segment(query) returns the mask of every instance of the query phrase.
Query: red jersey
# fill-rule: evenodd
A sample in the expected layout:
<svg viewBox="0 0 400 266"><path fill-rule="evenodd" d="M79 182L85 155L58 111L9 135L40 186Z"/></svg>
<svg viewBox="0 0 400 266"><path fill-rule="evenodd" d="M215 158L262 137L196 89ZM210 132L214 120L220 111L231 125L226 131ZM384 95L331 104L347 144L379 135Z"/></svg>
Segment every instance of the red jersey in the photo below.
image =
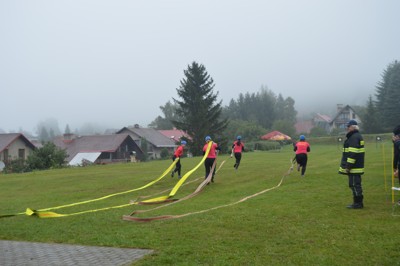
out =
<svg viewBox="0 0 400 266"><path fill-rule="evenodd" d="M210 145L212 145L208 155L207 158L216 158L216 149L218 148L218 144L214 142ZM206 152L208 145L208 143L206 143L203 148L203 151Z"/></svg>
<svg viewBox="0 0 400 266"><path fill-rule="evenodd" d="M174 153L175 158L176 157L180 157L179 158L183 155L183 151L184 149L183 145L179 145L181 146L178 146Z"/></svg>
<svg viewBox="0 0 400 266"><path fill-rule="evenodd" d="M239 142L240 141L235 141L233 144L232 149L233 147L233 152L236 153L241 153L244 149L244 145L241 141Z"/></svg>
<svg viewBox="0 0 400 266"><path fill-rule="evenodd" d="M310 146L308 142L304 141L301 141L297 142L294 148L294 150L296 153L297 154L307 154L307 152L310 152Z"/></svg>

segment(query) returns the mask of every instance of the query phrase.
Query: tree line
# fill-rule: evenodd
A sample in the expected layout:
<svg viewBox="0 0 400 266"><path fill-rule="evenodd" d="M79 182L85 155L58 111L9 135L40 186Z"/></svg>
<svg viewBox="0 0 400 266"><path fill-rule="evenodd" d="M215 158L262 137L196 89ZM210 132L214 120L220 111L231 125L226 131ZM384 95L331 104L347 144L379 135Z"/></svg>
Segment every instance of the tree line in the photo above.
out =
<svg viewBox="0 0 400 266"><path fill-rule="evenodd" d="M194 155L199 155L204 144L204 137L209 135L217 142L224 146L227 142L226 137L235 138L239 134L245 135L247 141L252 140L258 140L260 134L264 134L268 129L273 128L284 131L288 134L295 134L294 126L296 119L297 112L294 107L295 101L289 97L285 99L281 94L276 95L266 87L261 87L260 91L256 93L252 93L240 94L237 100L231 99L229 106L222 106L222 101L218 99L218 92L214 91L214 83L212 78L208 73L205 66L196 62L192 62L184 72L184 77L180 82L180 87L176 89L178 97L173 99L160 108L165 117L159 116L148 126L159 130L176 128L187 132L191 139L187 139L188 145Z"/></svg>
<svg viewBox="0 0 400 266"><path fill-rule="evenodd" d="M239 135L245 136L246 141L258 141L260 136L271 130L279 130L291 136L295 136L295 127L297 112L294 107L295 101L290 97L284 98L281 94L277 95L263 85L257 93L240 93L237 99L232 99L228 106L222 106L222 101L218 99L218 92L214 91L214 82L204 66L196 62L192 62L184 72L184 77L180 82L180 86L176 89L178 97L160 107L164 117L159 116L148 125L158 130L177 128L186 132L192 137L186 140L193 155L201 155L205 136L210 136L223 147L228 148L228 137L232 141ZM368 134L390 132L395 126L400 124L400 107L399 103L400 95L400 62L394 61L388 65L382 74L382 79L377 83L375 97L370 95L365 106L358 107L357 111L362 119L362 130ZM51 130L47 133L43 125L40 135L45 146L34 151L25 164L21 162L15 162L5 171L12 172L18 172L61 167L67 155L65 151L59 149L50 142L51 138L59 133ZM68 124L64 132L70 133ZM315 134L320 133L317 129L313 129Z"/></svg>
<svg viewBox="0 0 400 266"><path fill-rule="evenodd" d="M218 100L218 92L213 92L214 86L213 80L207 72L205 66L193 61L184 72L184 77L180 82L180 87L176 89L179 98L175 98L160 107L164 117L159 116L148 125L156 129L170 129L175 128L183 130L193 138L188 141L194 155L200 153L206 135L210 135L217 141L224 142L228 136L233 139L239 134L246 136L247 141L257 141L261 135L272 129L282 131L291 136L295 136L295 127L297 112L294 107L295 101L290 97L284 98L281 94L277 95L266 87L262 86L258 92L252 93L239 94L238 99L232 99L228 106L222 106L222 101ZM359 106L355 108L362 119L362 130L366 133L377 133L388 132L396 125L400 124L400 107L398 103L400 98L400 64L396 60L387 66L382 75L382 80L377 83L375 99L371 95L365 106ZM322 130L314 129L314 134L321 134Z"/></svg>
<svg viewBox="0 0 400 266"><path fill-rule="evenodd" d="M365 112L363 115L363 128L366 133L377 133L390 132L395 126L400 124L400 103L399 105L400 97L400 63L396 60L389 64L383 72L381 81L379 81L376 87L376 92L375 97L370 95L365 108Z"/></svg>

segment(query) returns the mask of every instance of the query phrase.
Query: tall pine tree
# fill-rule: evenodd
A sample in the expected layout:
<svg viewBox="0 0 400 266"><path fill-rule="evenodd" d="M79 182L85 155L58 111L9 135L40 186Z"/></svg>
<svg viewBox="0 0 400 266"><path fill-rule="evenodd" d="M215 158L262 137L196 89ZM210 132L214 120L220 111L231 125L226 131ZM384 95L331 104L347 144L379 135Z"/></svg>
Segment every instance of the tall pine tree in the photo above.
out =
<svg viewBox="0 0 400 266"><path fill-rule="evenodd" d="M276 101L276 97L274 93L265 87L261 87L259 92L250 94L249 91L245 94L240 93L237 101L231 100L226 112L225 112L227 116L231 119L247 121L251 122L256 123L265 128L271 128L272 125L276 118L276 113L275 109ZM284 108L283 104L281 108Z"/></svg>
<svg viewBox="0 0 400 266"><path fill-rule="evenodd" d="M381 133L377 114L375 105L372 99L372 97L370 94L367 104L365 113L362 120L363 122L363 131L368 134Z"/></svg>
<svg viewBox="0 0 400 266"><path fill-rule="evenodd" d="M176 105L171 103L169 100L164 106L160 106L160 108L164 115L164 118L160 116L159 116L147 126L154 128L158 130L166 130L173 129L173 125L171 121L176 120L177 120L176 115Z"/></svg>
<svg viewBox="0 0 400 266"><path fill-rule="evenodd" d="M221 108L222 101L217 102L218 93L213 93L214 85L213 80L207 72L203 65L193 61L184 72L185 77L180 82L180 86L177 90L177 94L181 100L173 99L177 107L176 113L179 119L172 121L176 128L186 131L191 136L188 145L193 155L201 155L205 136L209 135L213 140L218 141L221 134L228 124L227 119L221 119L222 106Z"/></svg>
<svg viewBox="0 0 400 266"><path fill-rule="evenodd" d="M399 102L400 96L400 63L396 61L392 62L394 63L389 64L382 74L382 81L378 83L376 97L377 95L377 108L379 115L380 120L383 126L382 131L387 131L391 130L394 126L400 124L400 116L399 118L400 108Z"/></svg>

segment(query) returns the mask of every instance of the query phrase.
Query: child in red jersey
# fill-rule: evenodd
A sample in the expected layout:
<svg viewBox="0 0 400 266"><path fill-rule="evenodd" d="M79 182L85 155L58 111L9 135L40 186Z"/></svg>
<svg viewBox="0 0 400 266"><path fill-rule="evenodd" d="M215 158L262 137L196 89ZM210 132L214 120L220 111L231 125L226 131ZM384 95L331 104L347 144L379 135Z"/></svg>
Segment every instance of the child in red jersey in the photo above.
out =
<svg viewBox="0 0 400 266"><path fill-rule="evenodd" d="M310 152L310 146L308 142L306 142L305 137L304 135L301 135L299 139L301 140L294 145L294 150L296 153L296 161L298 165L297 168L297 169L299 172L301 167L301 176L304 176L305 174L307 163L308 158L307 153Z"/></svg>
<svg viewBox="0 0 400 266"><path fill-rule="evenodd" d="M183 140L182 142L181 140L181 145L177 147L177 149L175 151L173 157L172 155L172 159L174 162L176 158L180 158L179 159L176 164L175 169L172 171L171 176L172 177L174 177L174 173L177 172L178 172L178 177L180 180L181 176L181 166L180 159L183 154L184 148L187 143Z"/></svg>
<svg viewBox="0 0 400 266"><path fill-rule="evenodd" d="M232 148L231 159L234 154L236 161L234 165L234 168L237 170L239 166L241 159L242 153L244 150L244 145L241 141L241 136L237 136L237 140L233 143Z"/></svg>
<svg viewBox="0 0 400 266"><path fill-rule="evenodd" d="M205 179L207 178L210 173L212 167L215 161L217 155L217 151L221 150L217 143L213 142L212 145L207 157L204 162L205 168ZM206 143L203 148L203 156L207 150L208 144L211 140L211 137L207 135L205 139ZM214 182L214 177L216 169L216 165L212 174L212 178L211 182Z"/></svg>

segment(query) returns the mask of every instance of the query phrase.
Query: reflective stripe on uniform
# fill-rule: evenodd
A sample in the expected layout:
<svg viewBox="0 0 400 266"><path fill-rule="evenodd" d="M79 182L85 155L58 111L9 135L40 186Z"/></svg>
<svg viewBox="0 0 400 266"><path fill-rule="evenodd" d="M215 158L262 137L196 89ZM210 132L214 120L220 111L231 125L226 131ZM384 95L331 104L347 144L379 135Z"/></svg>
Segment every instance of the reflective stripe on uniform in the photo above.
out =
<svg viewBox="0 0 400 266"><path fill-rule="evenodd" d="M353 164L357 161L356 160L352 158L347 158L347 162Z"/></svg>
<svg viewBox="0 0 400 266"><path fill-rule="evenodd" d="M348 150L349 152L358 153L364 153L365 151L365 149L363 148L357 148L349 147Z"/></svg>

